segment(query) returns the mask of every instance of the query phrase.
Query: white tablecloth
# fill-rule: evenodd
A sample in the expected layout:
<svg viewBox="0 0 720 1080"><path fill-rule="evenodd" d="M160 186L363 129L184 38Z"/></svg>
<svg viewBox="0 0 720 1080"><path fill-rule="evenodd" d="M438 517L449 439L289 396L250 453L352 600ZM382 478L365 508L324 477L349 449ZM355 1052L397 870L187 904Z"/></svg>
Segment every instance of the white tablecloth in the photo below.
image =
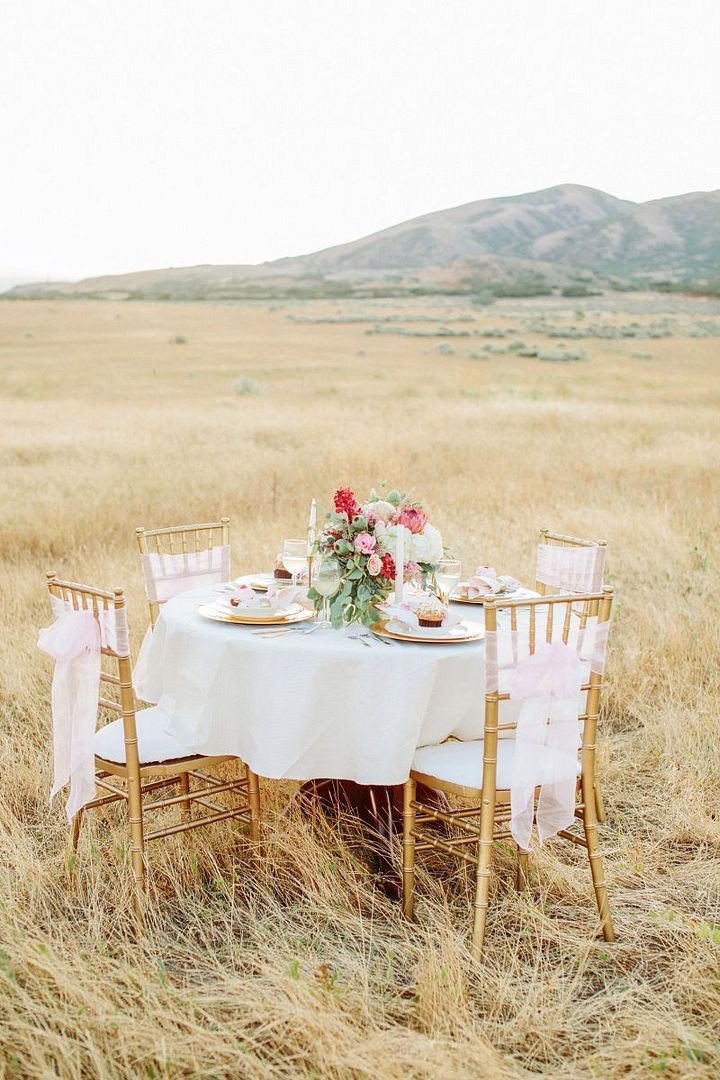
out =
<svg viewBox="0 0 720 1080"><path fill-rule="evenodd" d="M218 597L213 588L203 588L179 595L163 606L149 645L142 687L144 699L158 704L167 718L165 729L195 753L237 755L261 776L301 780L327 776L367 784L398 784L406 781L416 747L440 742L451 735L465 739L482 737L484 717L484 642L441 645L399 643L389 648L378 641L369 649L340 631L319 629L309 635L289 634L277 637L254 636L253 627L209 621L198 614L198 606ZM483 623L483 607L462 605L462 616Z"/></svg>

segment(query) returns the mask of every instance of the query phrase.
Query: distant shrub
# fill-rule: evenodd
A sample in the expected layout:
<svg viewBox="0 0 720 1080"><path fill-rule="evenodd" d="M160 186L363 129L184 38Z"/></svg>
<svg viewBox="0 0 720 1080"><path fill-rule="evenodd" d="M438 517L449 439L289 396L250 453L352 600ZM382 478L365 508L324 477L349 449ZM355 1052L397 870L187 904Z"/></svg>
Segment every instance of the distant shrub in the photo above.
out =
<svg viewBox="0 0 720 1080"><path fill-rule="evenodd" d="M171 339L171 343L179 345L186 343L186 338L182 335L176 335Z"/></svg>
<svg viewBox="0 0 720 1080"><path fill-rule="evenodd" d="M497 284L492 287L492 292L496 298L530 298L538 296L549 296L553 294L553 288L545 283L537 282L520 282L511 284Z"/></svg>
<svg viewBox="0 0 720 1080"><path fill-rule="evenodd" d="M251 377L245 376L237 380L234 385L234 392L239 396L260 395L266 391L264 385L259 383Z"/></svg>
<svg viewBox="0 0 720 1080"><path fill-rule="evenodd" d="M598 291L589 289L586 285L580 284L573 284L562 288L561 293L562 297L581 298L603 295Z"/></svg>
<svg viewBox="0 0 720 1080"><path fill-rule="evenodd" d="M558 362L581 361L587 358L584 350L580 349L549 349L538 351L537 356L541 361Z"/></svg>

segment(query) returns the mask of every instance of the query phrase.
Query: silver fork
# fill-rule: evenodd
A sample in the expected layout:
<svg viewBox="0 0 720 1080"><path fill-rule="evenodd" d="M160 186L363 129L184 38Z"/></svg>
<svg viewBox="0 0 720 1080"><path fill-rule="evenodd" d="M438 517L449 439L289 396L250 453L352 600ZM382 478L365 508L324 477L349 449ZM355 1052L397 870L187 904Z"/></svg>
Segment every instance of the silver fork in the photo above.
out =
<svg viewBox="0 0 720 1080"><path fill-rule="evenodd" d="M318 629L317 625L312 627L293 627L281 628L273 630L259 630L251 631L252 636L279 636L287 634L305 635L313 632Z"/></svg>
<svg viewBox="0 0 720 1080"><path fill-rule="evenodd" d="M372 648L372 643L363 635L354 634L352 635L347 635L348 639L357 641L369 648Z"/></svg>

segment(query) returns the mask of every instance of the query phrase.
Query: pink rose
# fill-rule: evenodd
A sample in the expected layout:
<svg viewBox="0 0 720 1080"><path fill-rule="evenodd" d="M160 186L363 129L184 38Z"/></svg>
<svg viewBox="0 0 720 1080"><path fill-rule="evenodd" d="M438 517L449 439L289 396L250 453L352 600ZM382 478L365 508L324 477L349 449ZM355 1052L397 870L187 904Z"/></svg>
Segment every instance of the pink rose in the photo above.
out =
<svg viewBox="0 0 720 1080"><path fill-rule="evenodd" d="M407 581L420 581L422 577L422 572L420 567L416 562L410 561L404 564L404 579Z"/></svg>
<svg viewBox="0 0 720 1080"><path fill-rule="evenodd" d="M428 520L427 514L420 508L411 506L407 506L402 509L395 519L395 523L404 526L413 534L418 534L422 532Z"/></svg>
<svg viewBox="0 0 720 1080"><path fill-rule="evenodd" d="M356 550L363 554L370 555L375 551L377 544L376 539L367 532L361 532L354 538L354 546Z"/></svg>
<svg viewBox="0 0 720 1080"><path fill-rule="evenodd" d="M382 559L378 553L373 553L368 560L367 565L368 573L372 576L378 576L382 569Z"/></svg>

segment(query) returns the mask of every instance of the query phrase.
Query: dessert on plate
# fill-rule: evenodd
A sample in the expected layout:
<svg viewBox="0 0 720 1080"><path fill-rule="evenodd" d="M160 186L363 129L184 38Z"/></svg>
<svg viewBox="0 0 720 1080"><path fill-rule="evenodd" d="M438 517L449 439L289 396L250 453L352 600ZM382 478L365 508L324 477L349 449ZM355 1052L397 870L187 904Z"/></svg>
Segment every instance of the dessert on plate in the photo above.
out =
<svg viewBox="0 0 720 1080"><path fill-rule="evenodd" d="M415 606L415 614L421 627L438 628L442 626L446 613L446 609L439 600L434 597L425 598Z"/></svg>
<svg viewBox="0 0 720 1080"><path fill-rule="evenodd" d="M275 579L284 580L292 580L292 574L286 570L283 564L282 556L279 553L276 559L273 575Z"/></svg>

